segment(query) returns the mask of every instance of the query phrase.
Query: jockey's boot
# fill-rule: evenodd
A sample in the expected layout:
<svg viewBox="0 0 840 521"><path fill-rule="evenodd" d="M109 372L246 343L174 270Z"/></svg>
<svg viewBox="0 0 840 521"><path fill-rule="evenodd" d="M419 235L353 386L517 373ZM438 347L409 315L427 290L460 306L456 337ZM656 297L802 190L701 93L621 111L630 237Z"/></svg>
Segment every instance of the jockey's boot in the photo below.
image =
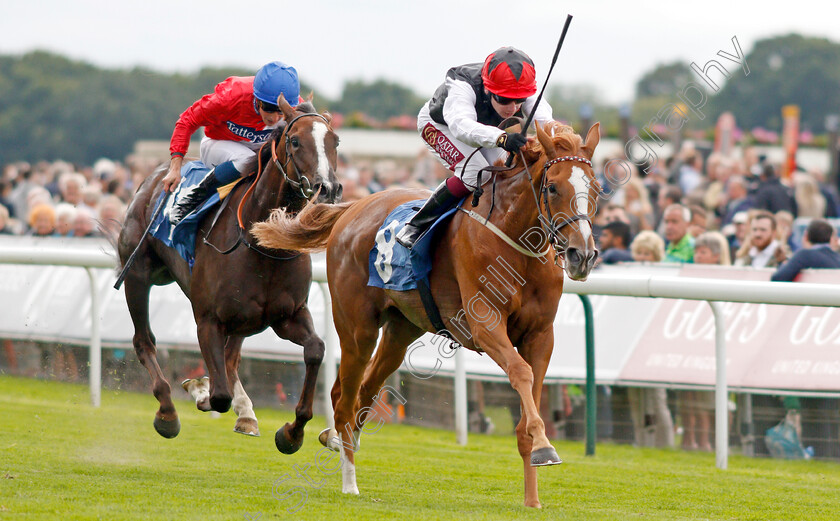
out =
<svg viewBox="0 0 840 521"><path fill-rule="evenodd" d="M396 236L396 240L406 248L411 249L419 237L442 215L454 204L462 198L451 193L445 181L436 188L432 195L424 204L418 212L405 225Z"/></svg>
<svg viewBox="0 0 840 521"><path fill-rule="evenodd" d="M172 226L176 225L200 205L216 190L220 187L229 184L241 176L233 165L232 161L227 161L216 166L200 183L196 185L189 191L183 194L170 211L170 215L169 219Z"/></svg>

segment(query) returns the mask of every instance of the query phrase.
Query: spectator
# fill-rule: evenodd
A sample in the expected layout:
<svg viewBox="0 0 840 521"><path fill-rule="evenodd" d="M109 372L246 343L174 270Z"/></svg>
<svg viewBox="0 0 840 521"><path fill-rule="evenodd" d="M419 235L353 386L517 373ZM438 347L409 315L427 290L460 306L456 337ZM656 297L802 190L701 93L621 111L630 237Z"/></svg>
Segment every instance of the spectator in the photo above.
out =
<svg viewBox="0 0 840 521"><path fill-rule="evenodd" d="M761 171L757 190L755 194L755 207L773 213L783 210L789 211L794 215L798 215L795 206L794 199L789 188L783 185L780 180L776 175L774 167L769 164L765 164Z"/></svg>
<svg viewBox="0 0 840 521"><path fill-rule="evenodd" d="M664 233L664 210L668 207L675 204L680 204L683 196L682 192L678 187L671 185L666 185L664 189L661 190L657 202L658 207L657 224L657 230L662 236Z"/></svg>
<svg viewBox="0 0 840 521"><path fill-rule="evenodd" d="M602 264L613 264L621 262L628 262L633 261L633 257L628 248L631 241L631 234L629 225L623 222L618 221L614 221L606 224L603 228L600 236L601 260Z"/></svg>
<svg viewBox="0 0 840 521"><path fill-rule="evenodd" d="M43 202L32 207L28 221L30 228L28 234L34 236L43 237L52 235L55 231L56 219L55 209L49 204Z"/></svg>
<svg viewBox="0 0 840 521"><path fill-rule="evenodd" d="M745 212L754 207L754 199L748 193L748 187L746 179L742 176L734 176L729 179L726 190L726 195L727 201L724 208L723 217L721 221L721 228L732 222L735 215L740 212Z"/></svg>
<svg viewBox="0 0 840 521"><path fill-rule="evenodd" d="M665 245L663 240L659 235L652 231L641 231L631 243L631 253L634 261L639 262L661 262L665 255Z"/></svg>
<svg viewBox="0 0 840 521"><path fill-rule="evenodd" d="M798 251L772 275L771 280L776 281L793 281L803 269L840 269L840 255L833 249L837 242L837 235L836 231L829 222L823 219L813 219L807 228L803 242L803 248Z"/></svg>
<svg viewBox="0 0 840 521"><path fill-rule="evenodd" d="M818 184L810 175L802 173L797 173L794 177L794 194L799 217L814 218L821 218L825 216L826 206L826 200L820 191Z"/></svg>
<svg viewBox="0 0 840 521"><path fill-rule="evenodd" d="M73 231L73 237L96 237L97 235L95 228L95 223L92 213L85 207L80 207L74 220Z"/></svg>
<svg viewBox="0 0 840 521"><path fill-rule="evenodd" d="M83 192L87 186L87 182L82 174L74 172L67 172L60 175L58 179L58 186L62 201L72 205L77 206L83 203Z"/></svg>
<svg viewBox="0 0 840 521"><path fill-rule="evenodd" d="M706 264L731 265L731 259L726 238L720 232L712 231L708 231L695 238L695 249L694 262L698 264Z"/></svg>
<svg viewBox="0 0 840 521"><path fill-rule="evenodd" d="M702 206L696 205L689 205L689 209L691 217L688 230L691 236L696 239L700 235L708 230L708 218L707 211Z"/></svg>
<svg viewBox="0 0 840 521"><path fill-rule="evenodd" d="M10 198L13 189L12 183L8 180L0 178L0 206L6 207L9 217L14 217L14 206Z"/></svg>
<svg viewBox="0 0 840 521"><path fill-rule="evenodd" d="M682 448L686 450L700 450L708 452L712 450L710 438L714 423L714 393L709 391L679 391L678 398L678 405L683 427L683 433ZM699 235L695 241L694 263L699 264L730 265L729 247L728 242L720 232L710 231Z"/></svg>
<svg viewBox="0 0 840 521"><path fill-rule="evenodd" d="M689 263L693 262L694 246L694 239L688 231L691 220L691 214L688 208L679 204L675 204L666 208L663 215L664 227L665 227L664 234L666 241L665 262L672 262Z"/></svg>
<svg viewBox="0 0 840 521"><path fill-rule="evenodd" d="M633 232L637 233L642 230L648 230L653 229L654 220L655 216L645 184L638 177L631 177L623 187L624 195L624 208L636 225Z"/></svg>
<svg viewBox="0 0 840 521"><path fill-rule="evenodd" d="M73 224L77 213L77 209L69 203L60 203L55 207L56 220L55 235L62 237L73 237Z"/></svg>
<svg viewBox="0 0 840 521"><path fill-rule="evenodd" d="M829 218L840 217L840 196L836 187L826 182L826 176L825 171L818 169L813 169L809 172L818 184L820 192L823 196L825 198L826 206L824 217Z"/></svg>
<svg viewBox="0 0 840 521"><path fill-rule="evenodd" d="M13 235L14 231L10 225L10 217L9 210L5 205L0 204L0 235Z"/></svg>
<svg viewBox="0 0 840 521"><path fill-rule="evenodd" d="M9 196L9 199L15 208L10 214L21 220L28 215L29 211L28 195L31 189L36 188L37 184L32 179L32 168L28 165L20 165L17 169L17 183Z"/></svg>
<svg viewBox="0 0 840 521"><path fill-rule="evenodd" d="M745 244L741 246L736 256L735 266L751 266L755 268L775 267L788 258L790 254L787 246L776 239L776 220L773 214L766 211L759 211L753 216L749 226L749 236Z"/></svg>
<svg viewBox="0 0 840 521"><path fill-rule="evenodd" d="M731 224L726 226L721 230L727 238L729 244L730 258L735 258L738 251L746 239L748 218L748 212L744 211L734 214Z"/></svg>
<svg viewBox="0 0 840 521"><path fill-rule="evenodd" d="M118 237L121 230L124 219L125 210L125 206L117 196L113 195L107 195L101 199L98 210L98 219L103 234Z"/></svg>
<svg viewBox="0 0 840 521"><path fill-rule="evenodd" d="M776 238L783 244L787 245L791 252L797 251L800 247L793 238L793 227L794 219L793 215L786 211L783 210L776 213L775 216L777 223L777 231Z"/></svg>
<svg viewBox="0 0 840 521"><path fill-rule="evenodd" d="M667 391L663 388L636 388L630 387L628 391L631 415L634 428L634 440L636 446L672 447L674 443L673 420L667 406ZM631 248L633 260L639 262L661 262L665 254L664 240L655 232L646 230L639 233L631 244Z"/></svg>

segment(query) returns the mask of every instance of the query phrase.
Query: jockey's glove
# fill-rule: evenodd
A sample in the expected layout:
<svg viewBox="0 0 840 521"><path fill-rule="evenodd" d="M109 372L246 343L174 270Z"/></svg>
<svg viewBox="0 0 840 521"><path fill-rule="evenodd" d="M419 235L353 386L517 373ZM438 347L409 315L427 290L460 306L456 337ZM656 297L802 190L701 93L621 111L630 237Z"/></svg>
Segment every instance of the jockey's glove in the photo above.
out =
<svg viewBox="0 0 840 521"><path fill-rule="evenodd" d="M525 135L518 133L504 133L496 140L496 145L509 152L516 152L527 143L527 138Z"/></svg>

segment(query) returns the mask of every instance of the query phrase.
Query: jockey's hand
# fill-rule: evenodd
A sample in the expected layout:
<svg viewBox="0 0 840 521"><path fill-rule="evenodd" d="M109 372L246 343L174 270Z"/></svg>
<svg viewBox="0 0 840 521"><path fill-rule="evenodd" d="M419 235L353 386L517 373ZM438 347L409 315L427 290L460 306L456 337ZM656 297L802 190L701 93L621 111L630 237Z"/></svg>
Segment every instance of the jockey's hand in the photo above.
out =
<svg viewBox="0 0 840 521"><path fill-rule="evenodd" d="M496 140L496 145L509 152L516 152L527 143L527 138L525 135L518 133L504 133Z"/></svg>
<svg viewBox="0 0 840 521"><path fill-rule="evenodd" d="M176 155L171 158L169 171L163 179L163 188L167 193L172 191L179 185L181 178L181 169L183 161L183 157Z"/></svg>

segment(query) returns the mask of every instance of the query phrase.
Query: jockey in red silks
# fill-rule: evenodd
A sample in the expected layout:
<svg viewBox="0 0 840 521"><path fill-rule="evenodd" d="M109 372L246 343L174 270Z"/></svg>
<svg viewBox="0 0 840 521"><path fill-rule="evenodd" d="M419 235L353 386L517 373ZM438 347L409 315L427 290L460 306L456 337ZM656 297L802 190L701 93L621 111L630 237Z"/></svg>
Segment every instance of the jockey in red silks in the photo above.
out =
<svg viewBox="0 0 840 521"><path fill-rule="evenodd" d="M200 144L200 161L213 170L194 189L179 200L170 212L170 222L175 225L205 200L216 189L234 181L250 171L255 165L256 154L273 130L282 124L283 116L277 104L280 93L294 107L300 102L300 86L296 69L279 61L275 61L262 66L254 77L230 77L218 84L213 93L205 95L182 113L177 122L170 143L171 162L169 170L163 181L164 190L171 191L180 183L183 158L188 149L190 138L199 127L205 127L205 135Z"/></svg>
<svg viewBox="0 0 840 521"><path fill-rule="evenodd" d="M397 241L409 249L428 227L454 204L477 188L488 179L487 173L479 179L479 171L503 158L506 152L516 152L528 141L523 133L508 133L497 127L503 120L514 116L523 117L535 110L534 119L542 124L552 120L552 109L544 100L535 109L537 88L534 63L524 52L512 47L503 47L490 54L483 63L476 63L453 67L447 73L445 81L421 110L418 116L418 129L427 145L445 166L456 173L440 184L418 212L397 235ZM478 148L482 149L466 163L467 158Z"/></svg>

